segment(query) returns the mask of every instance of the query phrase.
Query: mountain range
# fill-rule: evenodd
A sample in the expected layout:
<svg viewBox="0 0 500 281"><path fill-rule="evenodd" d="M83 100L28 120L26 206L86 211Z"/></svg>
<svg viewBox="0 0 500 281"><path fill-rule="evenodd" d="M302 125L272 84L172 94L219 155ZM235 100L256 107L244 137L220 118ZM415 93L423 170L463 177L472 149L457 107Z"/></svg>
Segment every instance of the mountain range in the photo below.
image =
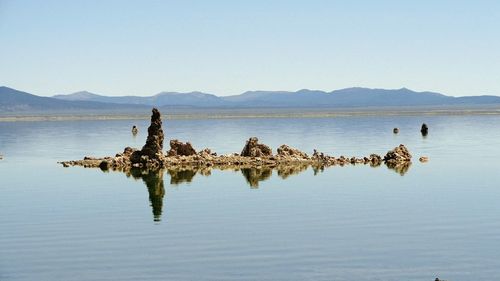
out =
<svg viewBox="0 0 500 281"><path fill-rule="evenodd" d="M119 111L142 110L153 106L171 108L274 108L354 108L387 107L456 106L500 105L500 96L476 96L454 97L432 92L416 92L406 88L396 89L373 89L356 87L337 90L329 92L305 89L293 92L285 91L249 91L238 95L228 96L218 96L211 94L199 92L180 93L176 92L162 92L152 96L110 96L100 95L84 91L65 95L56 95L52 97L43 97L5 87L0 87L0 112L59 111L71 112L76 111Z"/></svg>

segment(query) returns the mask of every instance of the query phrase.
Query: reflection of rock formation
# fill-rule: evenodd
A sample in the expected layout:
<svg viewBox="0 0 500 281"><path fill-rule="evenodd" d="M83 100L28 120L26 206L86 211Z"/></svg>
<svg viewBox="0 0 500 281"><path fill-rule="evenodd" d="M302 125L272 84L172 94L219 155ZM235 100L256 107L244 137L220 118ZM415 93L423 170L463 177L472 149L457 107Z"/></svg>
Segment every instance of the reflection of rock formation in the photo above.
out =
<svg viewBox="0 0 500 281"><path fill-rule="evenodd" d="M195 175L196 175L197 171L193 169L174 169L170 170L170 169L167 171L171 178L170 180L170 184L174 184L175 185L183 183L190 183Z"/></svg>
<svg viewBox="0 0 500 281"><path fill-rule="evenodd" d="M149 199L151 204L154 220L155 221L160 221L161 219L163 204L163 199L165 192L163 177L164 172L163 170L155 171L151 170L131 169L130 174L135 178L141 178L146 185L148 190L149 195Z"/></svg>
<svg viewBox="0 0 500 281"><path fill-rule="evenodd" d="M262 167L258 168L242 168L241 171L247 182L251 187L252 188L258 188L260 180L261 181L263 181L271 177L272 173L272 169L268 167Z"/></svg>
<svg viewBox="0 0 500 281"><path fill-rule="evenodd" d="M388 168L394 170L400 174L400 175L404 175L408 170L411 165L411 160L412 156L408 149L402 144L392 150L388 151L384 157L384 161Z"/></svg>
<svg viewBox="0 0 500 281"><path fill-rule="evenodd" d="M300 164L292 165L279 165L275 168L277 171L278 176L279 176L283 179L285 179L292 175L296 175L306 170L309 166L309 165L301 163Z"/></svg>
<svg viewBox="0 0 500 281"><path fill-rule="evenodd" d="M408 162L399 162L393 163L395 162L389 162L387 163L387 167L392 170L393 170L398 173L402 176L406 174L408 171L412 163L411 161L406 161Z"/></svg>

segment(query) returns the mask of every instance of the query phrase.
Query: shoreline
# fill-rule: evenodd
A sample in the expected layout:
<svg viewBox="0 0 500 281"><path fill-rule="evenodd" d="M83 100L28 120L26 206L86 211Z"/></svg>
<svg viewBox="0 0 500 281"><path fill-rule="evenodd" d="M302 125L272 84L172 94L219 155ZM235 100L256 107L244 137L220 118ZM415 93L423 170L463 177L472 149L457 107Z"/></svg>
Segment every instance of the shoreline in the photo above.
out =
<svg viewBox="0 0 500 281"><path fill-rule="evenodd" d="M384 109L374 110L333 110L321 111L323 110L311 111L305 110L297 112L292 109L282 110L284 109L277 110L283 112L278 112L267 109L264 110L260 109L254 111L248 110L232 110L228 112L223 110L219 111L208 112L203 110L188 113L176 112L164 115L164 119L171 120L221 119L246 119L269 118L331 118L354 117L377 116L453 116L476 115L491 115L493 116L500 115L500 108L488 109L472 109L454 109L406 110L388 110ZM150 118L148 114L129 114L125 113L121 114L115 114L44 114L22 115L10 115L0 116L0 122L28 122L51 121L78 121L93 120L97 121L118 120L146 120Z"/></svg>

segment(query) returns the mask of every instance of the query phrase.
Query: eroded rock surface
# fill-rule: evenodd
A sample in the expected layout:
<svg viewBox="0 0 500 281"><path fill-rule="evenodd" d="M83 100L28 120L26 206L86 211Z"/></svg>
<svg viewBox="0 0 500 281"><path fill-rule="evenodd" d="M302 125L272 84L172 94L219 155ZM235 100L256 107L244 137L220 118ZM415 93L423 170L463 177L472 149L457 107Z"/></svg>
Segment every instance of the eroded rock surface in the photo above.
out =
<svg viewBox="0 0 500 281"><path fill-rule="evenodd" d="M195 155L197 154L195 150L192 146L190 142L183 143L183 142L176 140L178 139L172 139L174 140L170 140L170 149L167 154L169 156L188 156Z"/></svg>
<svg viewBox="0 0 500 281"><path fill-rule="evenodd" d="M148 134L145 145L143 147L140 152L140 156L147 156L151 159L160 159L163 155L163 148L164 134L162 128L162 124L161 115L158 109L154 108L153 107L150 126L148 128Z"/></svg>
<svg viewBox="0 0 500 281"><path fill-rule="evenodd" d="M407 148L402 144L398 145L400 146L394 148L394 149L387 152L383 159L388 168L392 169L399 173L399 174L404 175L409 169L412 163L411 160L412 156Z"/></svg>
<svg viewBox="0 0 500 281"><path fill-rule="evenodd" d="M384 162L389 163L410 162L412 157L412 156L407 148L402 144L401 144L397 147L396 147L392 150L388 151L386 155L384 157Z"/></svg>
<svg viewBox="0 0 500 281"><path fill-rule="evenodd" d="M297 149L291 147L285 144L284 144L277 148L277 155L278 157L298 159L302 159L307 160L305 159L310 159L308 155L305 153Z"/></svg>
<svg viewBox="0 0 500 281"><path fill-rule="evenodd" d="M256 137L251 137L246 143L241 153L241 156L248 157L255 157L272 156L272 151L270 147L264 144L262 144L258 143L258 138Z"/></svg>

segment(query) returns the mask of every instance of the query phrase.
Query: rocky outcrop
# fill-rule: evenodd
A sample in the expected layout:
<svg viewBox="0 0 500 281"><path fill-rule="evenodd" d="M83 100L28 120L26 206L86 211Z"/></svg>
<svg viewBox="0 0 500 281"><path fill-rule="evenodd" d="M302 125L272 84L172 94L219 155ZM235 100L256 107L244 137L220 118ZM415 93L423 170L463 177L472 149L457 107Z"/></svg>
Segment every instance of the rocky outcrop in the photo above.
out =
<svg viewBox="0 0 500 281"><path fill-rule="evenodd" d="M408 149L401 143L399 146L387 152L383 159L388 168L392 169L399 173L399 174L404 175L408 170L411 165L411 159L412 157Z"/></svg>
<svg viewBox="0 0 500 281"><path fill-rule="evenodd" d="M156 169L164 167L164 159L163 148L164 134L162 128L162 124L161 115L157 108L153 108L152 113L150 126L148 128L148 135L145 144L141 150L137 150L133 151L129 158L131 162L133 167L140 168Z"/></svg>
<svg viewBox="0 0 500 281"><path fill-rule="evenodd" d="M145 145L143 147L140 152L140 156L147 156L151 159L160 159L163 155L163 148L164 134L162 128L162 124L161 115L157 108L153 108L152 113L150 126L148 128L148 134Z"/></svg>
<svg viewBox="0 0 500 281"><path fill-rule="evenodd" d="M291 147L285 144L284 144L277 148L277 156L283 158L303 159L309 159L309 156L305 153L297 149Z"/></svg>
<svg viewBox="0 0 500 281"><path fill-rule="evenodd" d="M272 156L272 151L270 147L264 144L262 144L258 143L258 138L256 137L251 137L246 143L241 153L241 156L248 157L259 157Z"/></svg>
<svg viewBox="0 0 500 281"><path fill-rule="evenodd" d="M401 163L411 163L411 155L403 144L387 153L383 159L378 154L372 154L367 157L348 157L342 156L334 157L315 150L311 157L303 152L284 144L277 149L277 154L273 156L271 147L259 143L257 137L248 139L240 155L236 153L224 155L219 155L207 148L197 152L189 142L185 143L174 139L170 141L170 149L165 156L163 152L163 141L164 137L160 112L156 109L152 110L151 124L148 129L148 136L145 144L141 150L126 147L123 152L117 154L113 157L96 158L87 156L82 160L60 162L64 167L75 166L98 168L105 170L118 170L126 172L132 169L157 170L165 168L179 171L179 178L186 178L183 171L194 170L210 173L210 169L237 169L256 168L262 171L275 168L279 170L279 175L285 177L312 166L315 172L322 171L324 167L365 164L372 166L378 166L383 162L393 167L400 166ZM268 175L264 171L255 174ZM404 164L403 170L409 166ZM249 175L254 174L252 171Z"/></svg>
<svg viewBox="0 0 500 281"><path fill-rule="evenodd" d="M394 148L394 149L387 152L383 159L385 163L393 163L410 162L412 157L408 149L402 144L398 145L400 146Z"/></svg>
<svg viewBox="0 0 500 281"><path fill-rule="evenodd" d="M428 127L424 122L421 127L421 133L423 136L427 136L428 134Z"/></svg>
<svg viewBox="0 0 500 281"><path fill-rule="evenodd" d="M195 150L192 146L190 142L183 143L183 142L176 140L178 139L172 139L174 140L170 140L170 149L167 154L169 156L188 156L195 155L197 154Z"/></svg>

